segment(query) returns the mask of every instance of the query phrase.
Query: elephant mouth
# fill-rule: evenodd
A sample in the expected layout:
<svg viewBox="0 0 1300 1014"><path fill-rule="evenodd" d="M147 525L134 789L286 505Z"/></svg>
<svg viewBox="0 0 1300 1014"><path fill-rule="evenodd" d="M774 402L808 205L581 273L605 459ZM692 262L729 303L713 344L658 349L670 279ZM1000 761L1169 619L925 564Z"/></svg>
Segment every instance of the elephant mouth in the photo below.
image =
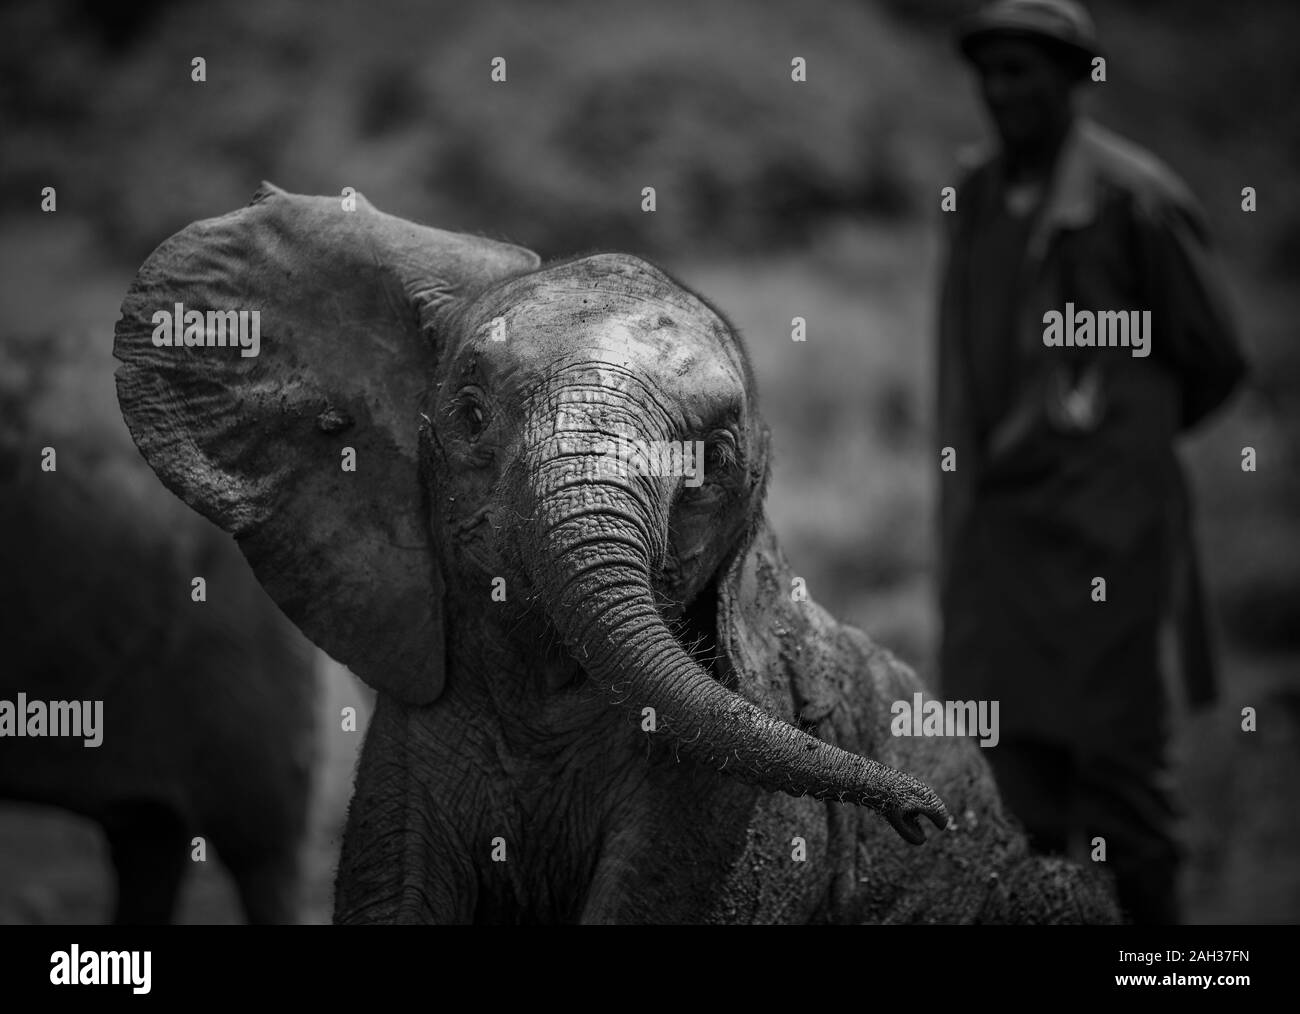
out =
<svg viewBox="0 0 1300 1014"><path fill-rule="evenodd" d="M736 688L737 680L721 650L718 620L719 580L712 579L684 606L664 602L660 596L657 602L661 618L684 653L694 660L716 682L732 690Z"/></svg>

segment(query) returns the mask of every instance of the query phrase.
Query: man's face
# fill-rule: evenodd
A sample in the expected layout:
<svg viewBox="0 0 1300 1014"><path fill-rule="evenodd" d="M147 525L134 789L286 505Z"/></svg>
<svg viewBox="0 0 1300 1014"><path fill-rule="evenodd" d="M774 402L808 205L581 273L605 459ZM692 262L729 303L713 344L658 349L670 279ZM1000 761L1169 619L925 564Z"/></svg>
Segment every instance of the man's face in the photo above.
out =
<svg viewBox="0 0 1300 1014"><path fill-rule="evenodd" d="M996 129L1006 147L1015 150L1032 148L1056 134L1071 112L1070 95L1073 83L1070 73L1049 50L1031 40L1012 38L994 38L984 43L971 55L980 79L982 94Z"/></svg>

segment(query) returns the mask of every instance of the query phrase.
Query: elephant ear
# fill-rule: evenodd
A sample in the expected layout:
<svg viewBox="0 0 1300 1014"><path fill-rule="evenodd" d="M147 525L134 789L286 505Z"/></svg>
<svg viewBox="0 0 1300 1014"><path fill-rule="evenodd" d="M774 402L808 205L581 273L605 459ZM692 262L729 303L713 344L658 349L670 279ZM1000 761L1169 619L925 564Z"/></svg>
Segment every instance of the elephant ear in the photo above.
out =
<svg viewBox="0 0 1300 1014"><path fill-rule="evenodd" d="M418 462L420 412L452 311L483 286L538 266L536 254L508 244L427 228L377 211L359 194L352 199L298 196L264 183L247 208L191 225L160 245L141 268L122 305L115 335L118 399L129 430L149 465L178 497L231 533L271 597L308 637L372 686L412 704L437 698L444 681L443 584L428 526L427 496ZM247 311L246 347L220 347L210 311ZM163 311L175 317L175 344L162 345L168 334ZM187 311L200 311L192 330L181 331ZM260 340L250 339L256 319Z"/></svg>
<svg viewBox="0 0 1300 1014"><path fill-rule="evenodd" d="M840 624L812 600L790 568L764 512L760 512L747 534L722 568L717 587L717 637L737 693L821 739L854 753L864 753L867 746L846 703L845 682L858 676Z"/></svg>

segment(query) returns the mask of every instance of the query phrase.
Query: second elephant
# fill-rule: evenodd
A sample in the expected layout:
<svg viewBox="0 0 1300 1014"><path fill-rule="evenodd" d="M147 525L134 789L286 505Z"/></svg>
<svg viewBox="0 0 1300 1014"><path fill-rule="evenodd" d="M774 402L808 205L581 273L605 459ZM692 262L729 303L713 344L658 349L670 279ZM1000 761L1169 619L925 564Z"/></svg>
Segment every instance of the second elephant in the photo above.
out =
<svg viewBox="0 0 1300 1014"><path fill-rule="evenodd" d="M251 923L289 923L300 919L303 858L317 749L318 654L266 596L225 534L161 489L131 442L116 410L108 351L70 334L46 336L5 336L0 346L0 532L0 626L5 654L0 670L0 702L9 707L26 702L71 702L102 709L91 747L82 736L39 735L0 735L0 800L59 807L97 823L103 829L117 886L112 918L119 923L162 923L173 919L193 859L221 860L234 879L244 913ZM33 874L8 860L4 872L29 883ZM206 842L206 853L195 853L196 836ZM197 576L205 582L203 596L192 588Z"/></svg>

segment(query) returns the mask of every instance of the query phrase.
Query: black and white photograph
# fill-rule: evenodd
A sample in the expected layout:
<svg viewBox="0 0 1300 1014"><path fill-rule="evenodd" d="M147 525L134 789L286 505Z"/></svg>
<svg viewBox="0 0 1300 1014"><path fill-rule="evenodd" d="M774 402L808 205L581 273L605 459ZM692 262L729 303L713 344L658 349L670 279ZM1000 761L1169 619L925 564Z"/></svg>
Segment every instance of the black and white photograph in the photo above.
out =
<svg viewBox="0 0 1300 1014"><path fill-rule="evenodd" d="M1300 923L1300 131L1300 7L1289 0L814 0L366 0L10 0L0 18L0 939L40 943L4 971L44 995L201 997L162 949L324 946L316 962L397 945L327 926L464 926L466 954L489 925L711 927L695 948L727 948L735 926L837 926L816 947L980 950L1005 926L1099 995L1210 992L1225 1004L1262 986L1267 931ZM407 929L412 963L431 939ZM604 946L600 930L558 947Z"/></svg>

